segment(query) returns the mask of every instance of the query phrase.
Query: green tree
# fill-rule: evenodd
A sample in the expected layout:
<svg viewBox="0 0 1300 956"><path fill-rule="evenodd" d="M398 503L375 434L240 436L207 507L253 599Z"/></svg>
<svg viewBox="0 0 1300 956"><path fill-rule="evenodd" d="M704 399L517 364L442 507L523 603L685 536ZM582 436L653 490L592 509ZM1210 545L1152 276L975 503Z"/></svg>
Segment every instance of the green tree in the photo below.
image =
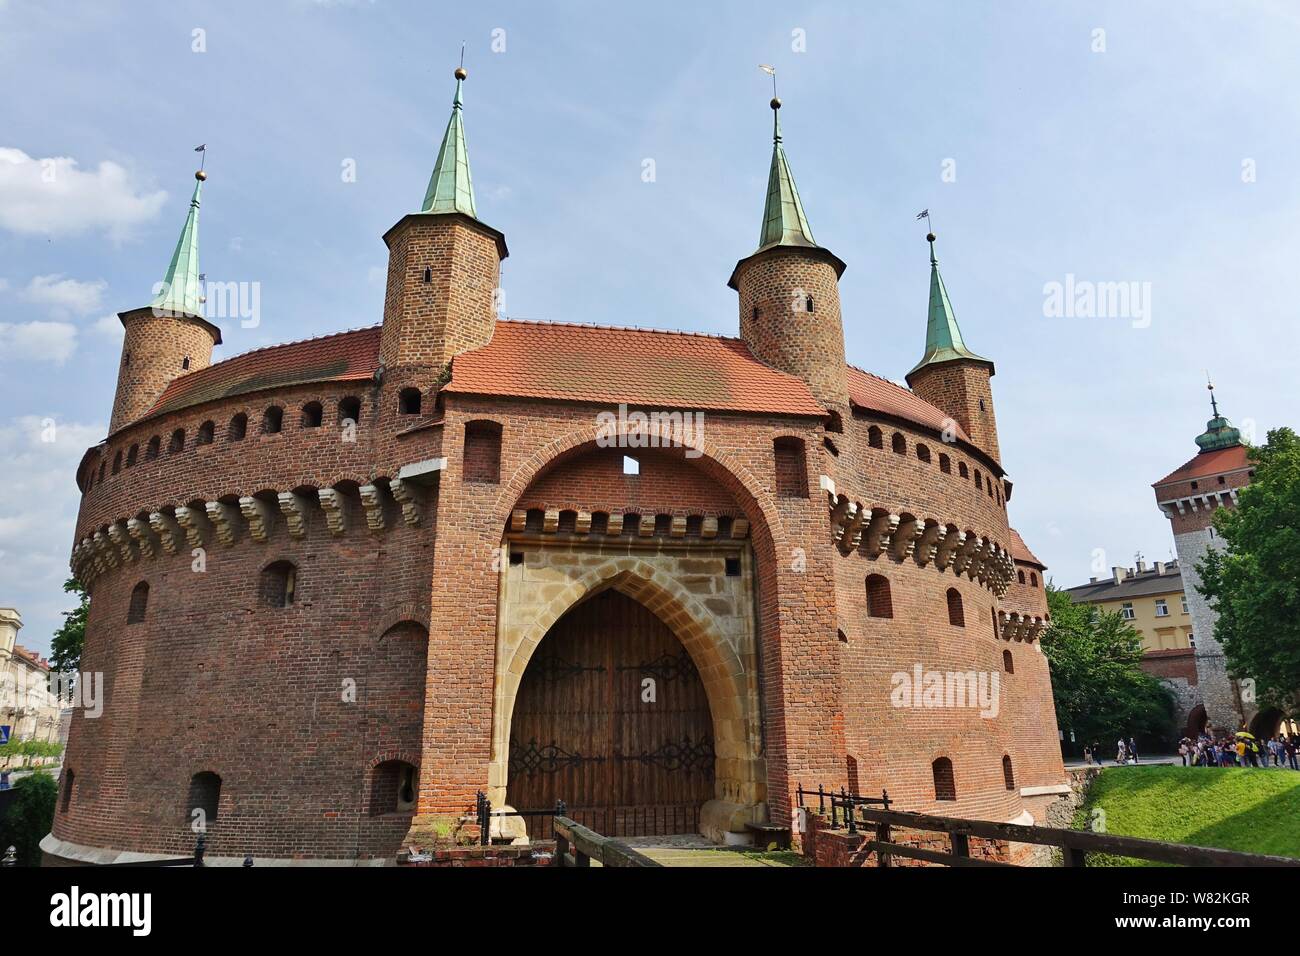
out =
<svg viewBox="0 0 1300 956"><path fill-rule="evenodd" d="M1119 734L1171 740L1173 726L1173 699L1169 691L1156 679L1139 668L1142 652L1141 636L1118 612L1107 613L1093 605L1073 603L1067 593L1048 583L1047 596L1052 622L1041 638L1042 649L1048 658L1059 728L1068 734L1073 731L1078 741L1112 741Z"/></svg>
<svg viewBox="0 0 1300 956"><path fill-rule="evenodd" d="M79 672L84 642L89 603L89 597L80 583L75 579L69 579L64 584L63 591L78 595L79 603L74 609L63 613L65 621L52 637L50 661L52 671L67 672Z"/></svg>
<svg viewBox="0 0 1300 956"><path fill-rule="evenodd" d="M0 854L9 846L15 846L18 865L39 867L41 859L40 842L51 830L57 797L58 783L51 774L37 771L17 780L13 788L16 794L4 818L0 820Z"/></svg>
<svg viewBox="0 0 1300 956"><path fill-rule="evenodd" d="M1236 508L1218 509L1213 524L1226 546L1224 550L1210 549L1196 568L1203 582L1198 588L1218 614L1215 636L1223 647L1229 672L1235 676L1254 678L1257 697L1287 709L1295 704L1300 682L1300 439L1289 427L1269 431L1266 445L1249 449L1255 473L1250 484L1239 491Z"/></svg>

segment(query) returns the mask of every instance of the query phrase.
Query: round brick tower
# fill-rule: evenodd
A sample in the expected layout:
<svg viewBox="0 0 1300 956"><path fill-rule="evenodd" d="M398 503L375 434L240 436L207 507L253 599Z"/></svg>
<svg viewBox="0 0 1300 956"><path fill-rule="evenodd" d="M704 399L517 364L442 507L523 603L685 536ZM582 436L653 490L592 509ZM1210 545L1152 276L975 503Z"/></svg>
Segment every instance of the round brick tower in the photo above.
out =
<svg viewBox="0 0 1300 956"><path fill-rule="evenodd" d="M452 111L420 212L406 215L385 234L389 261L380 351L386 391L414 388L422 392L435 383L455 355L488 344L494 332L501 260L508 256L504 234L478 221L462 118L462 86L468 72L458 67Z"/></svg>
<svg viewBox="0 0 1300 956"><path fill-rule="evenodd" d="M119 317L125 328L118 380L109 429L110 435L144 415L154 404L169 384L179 376L210 366L213 347L221 342L220 330L204 318L198 263L198 223L201 189L207 173L199 171L185 224L158 294L148 306L120 313Z"/></svg>
<svg viewBox="0 0 1300 956"><path fill-rule="evenodd" d="M946 413L969 435L973 443L997 461L1001 461L990 381L995 372L993 362L974 353L966 347L955 317L934 253L935 234L929 233L926 238L930 245L931 276L925 352L922 359L907 376L907 383L918 396Z"/></svg>
<svg viewBox="0 0 1300 956"><path fill-rule="evenodd" d="M727 284L739 293L740 335L756 358L770 366L803 379L819 402L843 420L849 418L843 329L837 282L846 264L814 240L783 148L779 120L780 100L773 97L774 143L763 222L758 250L738 262Z"/></svg>

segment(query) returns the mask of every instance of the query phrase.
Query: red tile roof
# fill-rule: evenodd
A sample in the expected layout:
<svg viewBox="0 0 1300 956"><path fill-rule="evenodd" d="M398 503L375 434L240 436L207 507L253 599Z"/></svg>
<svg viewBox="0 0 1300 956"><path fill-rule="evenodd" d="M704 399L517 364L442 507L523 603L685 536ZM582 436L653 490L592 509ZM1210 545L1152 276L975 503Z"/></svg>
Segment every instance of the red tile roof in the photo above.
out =
<svg viewBox="0 0 1300 956"><path fill-rule="evenodd" d="M622 402L646 406L820 416L826 414L802 380L759 363L740 339L689 333L547 322L499 321L489 345L456 356L447 392L571 400L615 404Z"/></svg>
<svg viewBox="0 0 1300 956"><path fill-rule="evenodd" d="M1248 448L1241 445L1199 453L1179 468L1165 477L1154 483L1154 487L1177 481L1189 480L1247 467L1249 466Z"/></svg>
<svg viewBox="0 0 1300 956"><path fill-rule="evenodd" d="M1042 569L1046 569L1046 565L1031 552L1018 532L1014 528L1010 529L1011 539L1010 549L1013 560L1034 564Z"/></svg>
<svg viewBox="0 0 1300 956"><path fill-rule="evenodd" d="M311 382L369 380L378 367L380 327L375 326L296 342L272 346L239 355L175 379L144 417L149 417L207 401L274 388Z"/></svg>
<svg viewBox="0 0 1300 956"><path fill-rule="evenodd" d="M848 366L847 384L851 403L859 407L907 420L941 431L946 427L952 427L957 438L968 443L970 438L959 425L943 412L921 399L908 389L852 366Z"/></svg>

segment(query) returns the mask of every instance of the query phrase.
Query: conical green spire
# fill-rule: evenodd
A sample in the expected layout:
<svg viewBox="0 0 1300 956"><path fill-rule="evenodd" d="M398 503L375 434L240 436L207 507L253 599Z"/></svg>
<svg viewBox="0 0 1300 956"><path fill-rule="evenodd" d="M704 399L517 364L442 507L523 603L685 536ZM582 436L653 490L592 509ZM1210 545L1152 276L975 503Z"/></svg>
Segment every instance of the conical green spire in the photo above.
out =
<svg viewBox="0 0 1300 956"><path fill-rule="evenodd" d="M1207 430L1195 439L1202 452L1206 452L1241 445L1239 430L1233 426L1227 418L1220 415L1217 406L1213 383L1209 383L1207 387L1210 390L1213 416L1207 423Z"/></svg>
<svg viewBox="0 0 1300 956"><path fill-rule="evenodd" d="M774 119L774 142L759 249L776 245L817 246L804 212L782 143L779 121L780 100L774 97L771 102Z"/></svg>
<svg viewBox="0 0 1300 956"><path fill-rule="evenodd" d="M461 213L476 219L475 203L462 118L462 84L468 73L462 68L455 70L456 88L451 115L421 209L425 213Z"/></svg>
<svg viewBox="0 0 1300 956"><path fill-rule="evenodd" d="M198 252L198 234L200 199L201 189L207 174L200 171L195 174L196 182L185 224L162 282L162 288L149 307L159 314L203 316L203 298L201 292Z"/></svg>
<svg viewBox="0 0 1300 956"><path fill-rule="evenodd" d="M940 273L934 251L935 237L932 233L926 236L930 246L931 273L926 342L923 358L912 370L911 375L925 366L960 359L966 359L983 362L990 361L969 350L965 344L954 314L948 294Z"/></svg>

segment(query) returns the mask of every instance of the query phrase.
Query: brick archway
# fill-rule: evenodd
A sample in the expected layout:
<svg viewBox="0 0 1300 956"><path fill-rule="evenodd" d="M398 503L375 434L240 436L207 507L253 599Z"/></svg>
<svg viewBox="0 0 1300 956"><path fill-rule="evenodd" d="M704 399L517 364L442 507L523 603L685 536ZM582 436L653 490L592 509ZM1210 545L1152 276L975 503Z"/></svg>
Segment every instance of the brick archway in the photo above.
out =
<svg viewBox="0 0 1300 956"><path fill-rule="evenodd" d="M504 803L508 784L509 741L514 710L522 678L536 650L551 629L571 608L604 590L614 589L644 605L669 627L691 657L701 677L709 703L713 725L715 753L715 798L707 803L701 815L702 829L717 840L730 829L742 829L746 821L760 819L765 793L765 770L761 754L757 685L752 635L740 651L721 631L715 616L681 584L664 557L619 555L574 575L562 586L551 583L540 586L558 590L541 606L516 620L504 609L498 634L498 662L495 686L489 797L496 806ZM516 594L502 608L519 607Z"/></svg>

